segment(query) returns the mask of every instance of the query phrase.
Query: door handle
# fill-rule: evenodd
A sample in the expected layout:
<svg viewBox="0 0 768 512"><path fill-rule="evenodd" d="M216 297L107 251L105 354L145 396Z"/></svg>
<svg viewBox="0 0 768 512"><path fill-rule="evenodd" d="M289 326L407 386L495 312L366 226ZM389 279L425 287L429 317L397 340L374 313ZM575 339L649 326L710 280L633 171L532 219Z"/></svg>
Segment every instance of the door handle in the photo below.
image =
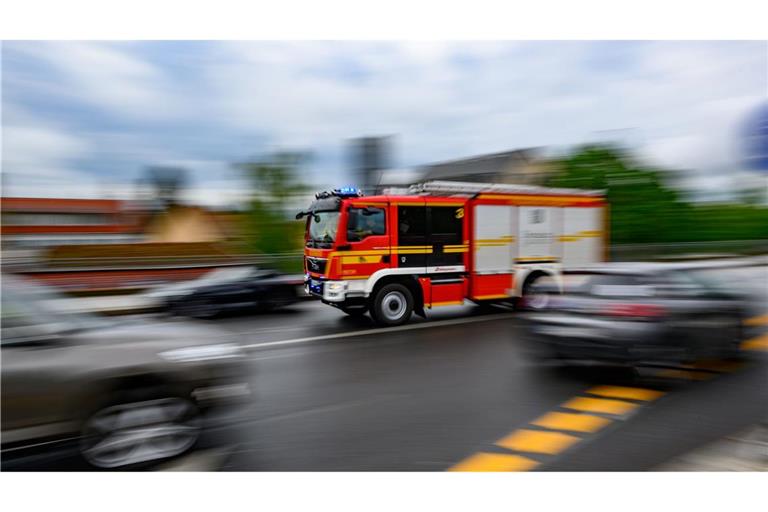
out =
<svg viewBox="0 0 768 512"><path fill-rule="evenodd" d="M384 255L382 258L382 262L387 264L390 263L390 255Z"/></svg>

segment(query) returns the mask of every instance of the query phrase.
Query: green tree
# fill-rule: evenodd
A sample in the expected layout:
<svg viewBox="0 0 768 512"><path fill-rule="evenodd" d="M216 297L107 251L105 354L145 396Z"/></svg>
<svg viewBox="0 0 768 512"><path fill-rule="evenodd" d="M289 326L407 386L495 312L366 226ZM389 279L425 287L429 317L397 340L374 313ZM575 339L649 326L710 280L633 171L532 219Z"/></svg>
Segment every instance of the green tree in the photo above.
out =
<svg viewBox="0 0 768 512"><path fill-rule="evenodd" d="M303 224L296 222L290 211L295 198L304 195L310 190L301 177L301 168L307 159L306 155L293 152L281 152L234 165L245 172L250 182L252 192L248 210L244 218L247 250L251 253L269 255L283 254L301 251L302 243ZM276 260L274 266L283 270L293 272L300 272L302 266L301 257Z"/></svg>
<svg viewBox="0 0 768 512"><path fill-rule="evenodd" d="M623 151L614 147L602 145L581 147L567 157L555 162L556 171L547 182L548 186L604 190L610 206L611 243L667 243L704 241L709 242L733 240L755 240L768 239L768 207L759 205L751 196L742 195L742 201L728 204L689 203L673 188L667 185L664 178L670 172L642 167L637 164Z"/></svg>

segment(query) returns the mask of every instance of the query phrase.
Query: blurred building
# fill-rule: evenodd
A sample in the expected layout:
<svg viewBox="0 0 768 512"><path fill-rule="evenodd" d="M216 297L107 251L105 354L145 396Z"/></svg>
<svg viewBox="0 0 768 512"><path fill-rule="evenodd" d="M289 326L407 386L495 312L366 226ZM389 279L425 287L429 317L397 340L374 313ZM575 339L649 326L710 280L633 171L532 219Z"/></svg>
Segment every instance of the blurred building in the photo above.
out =
<svg viewBox="0 0 768 512"><path fill-rule="evenodd" d="M148 218L144 226L145 241L158 243L203 242L217 242L237 238L236 219L233 215L220 214L199 206L189 206L175 205L170 207L165 211L157 213Z"/></svg>
<svg viewBox="0 0 768 512"><path fill-rule="evenodd" d="M432 180L459 181L481 183L497 183L535 185L542 186L546 180L555 170L547 159L543 158L536 148L514 150L428 164L409 169L388 169L382 172L377 191L387 190L392 193L401 193L414 183Z"/></svg>
<svg viewBox="0 0 768 512"><path fill-rule="evenodd" d="M363 137L351 140L351 155L352 173L358 187L367 194L372 194L376 192L381 183L382 173L391 166L390 152L391 148L391 137Z"/></svg>
<svg viewBox="0 0 768 512"><path fill-rule="evenodd" d="M17 248L34 247L45 247L66 244L104 244L139 242L143 236L140 231L140 219L135 212L127 208L127 202L122 200L106 199L23 198L7 197L1 201L2 216L1 229L3 245Z"/></svg>
<svg viewBox="0 0 768 512"><path fill-rule="evenodd" d="M419 181L438 180L518 184L531 185L541 185L549 174L550 170L546 162L539 157L537 149L519 149L499 153L489 154L425 165L418 168L420 176Z"/></svg>

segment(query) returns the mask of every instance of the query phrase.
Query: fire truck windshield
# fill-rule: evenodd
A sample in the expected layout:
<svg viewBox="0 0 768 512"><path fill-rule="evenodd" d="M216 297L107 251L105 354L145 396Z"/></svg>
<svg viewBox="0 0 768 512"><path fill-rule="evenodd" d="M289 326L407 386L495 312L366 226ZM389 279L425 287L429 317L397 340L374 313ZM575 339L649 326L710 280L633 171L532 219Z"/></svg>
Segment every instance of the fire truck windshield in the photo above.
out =
<svg viewBox="0 0 768 512"><path fill-rule="evenodd" d="M308 241L313 243L316 247L330 246L335 240L339 221L340 212L336 211L318 212L310 216L309 225L309 232Z"/></svg>

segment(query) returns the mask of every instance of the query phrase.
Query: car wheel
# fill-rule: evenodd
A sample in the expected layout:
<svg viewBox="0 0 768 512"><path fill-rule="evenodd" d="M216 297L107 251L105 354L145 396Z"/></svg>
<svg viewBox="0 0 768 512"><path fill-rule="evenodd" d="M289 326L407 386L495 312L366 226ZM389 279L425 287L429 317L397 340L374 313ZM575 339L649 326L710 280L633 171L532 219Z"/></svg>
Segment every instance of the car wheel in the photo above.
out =
<svg viewBox="0 0 768 512"><path fill-rule="evenodd" d="M181 313L186 316L202 319L207 319L215 317L219 314L219 308L203 299L198 299L190 298L180 304Z"/></svg>
<svg viewBox="0 0 768 512"><path fill-rule="evenodd" d="M736 360L742 359L744 355L741 346L743 339L742 319L738 318L734 322L733 327L729 331L730 339L724 350L723 356L725 359Z"/></svg>
<svg viewBox="0 0 768 512"><path fill-rule="evenodd" d="M535 285L541 279L537 277L524 284L521 300L522 309L526 311L537 311L545 308L549 303L551 298L550 294L543 291Z"/></svg>
<svg viewBox="0 0 768 512"><path fill-rule="evenodd" d="M264 312L266 312L293 304L296 300L294 290L286 290L278 289L266 300L257 305L257 310Z"/></svg>
<svg viewBox="0 0 768 512"><path fill-rule="evenodd" d="M201 423L200 412L190 400L181 398L166 398L162 399L117 404L105 407L97 411L86 420L83 427L80 446L80 452L84 460L94 467L105 469L120 468L168 459L182 454L191 449L197 442L201 433Z"/></svg>
<svg viewBox="0 0 768 512"><path fill-rule="evenodd" d="M383 286L378 292L375 297L372 312L372 316L377 323L390 326L400 325L408 321L413 311L413 298L411 292L403 285L394 283Z"/></svg>

